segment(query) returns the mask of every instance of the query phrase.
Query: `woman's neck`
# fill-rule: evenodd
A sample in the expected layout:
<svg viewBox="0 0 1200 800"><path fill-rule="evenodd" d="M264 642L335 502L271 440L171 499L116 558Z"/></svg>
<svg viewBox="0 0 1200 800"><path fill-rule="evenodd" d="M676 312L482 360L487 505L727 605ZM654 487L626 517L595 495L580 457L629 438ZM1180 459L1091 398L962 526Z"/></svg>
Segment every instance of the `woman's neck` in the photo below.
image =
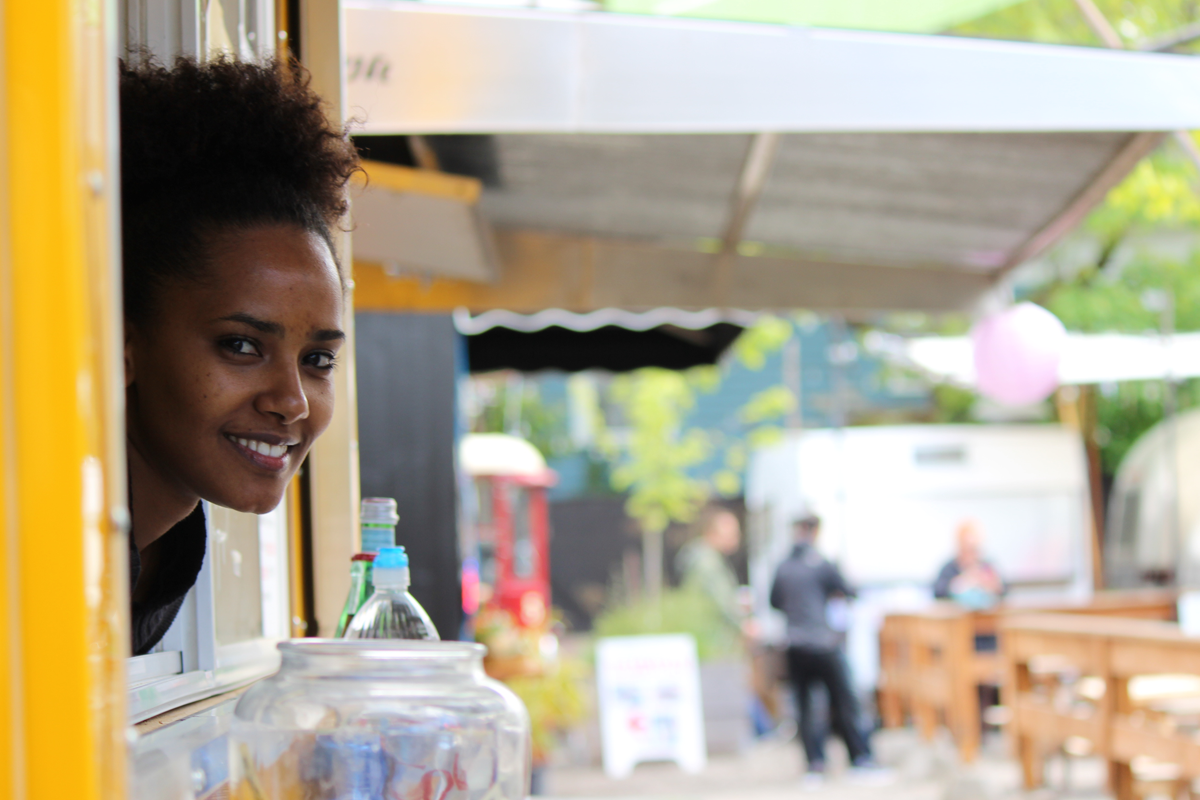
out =
<svg viewBox="0 0 1200 800"><path fill-rule="evenodd" d="M126 441L129 469L129 487L134 543L140 553L192 512L199 501L199 497L183 489L168 479L148 462L133 439Z"/></svg>

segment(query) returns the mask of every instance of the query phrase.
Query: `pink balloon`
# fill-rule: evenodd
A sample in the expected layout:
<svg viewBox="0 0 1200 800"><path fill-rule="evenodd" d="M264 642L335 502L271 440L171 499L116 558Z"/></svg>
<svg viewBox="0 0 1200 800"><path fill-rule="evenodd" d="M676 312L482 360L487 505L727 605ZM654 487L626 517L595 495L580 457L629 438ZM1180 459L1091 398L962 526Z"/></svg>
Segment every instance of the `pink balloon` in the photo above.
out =
<svg viewBox="0 0 1200 800"><path fill-rule="evenodd" d="M1024 302L981 320L972 331L977 390L989 398L1008 405L1023 405L1038 402L1048 397L1058 387L1058 369L1066 339L1066 331L1060 320L1046 309L1029 302Z"/></svg>

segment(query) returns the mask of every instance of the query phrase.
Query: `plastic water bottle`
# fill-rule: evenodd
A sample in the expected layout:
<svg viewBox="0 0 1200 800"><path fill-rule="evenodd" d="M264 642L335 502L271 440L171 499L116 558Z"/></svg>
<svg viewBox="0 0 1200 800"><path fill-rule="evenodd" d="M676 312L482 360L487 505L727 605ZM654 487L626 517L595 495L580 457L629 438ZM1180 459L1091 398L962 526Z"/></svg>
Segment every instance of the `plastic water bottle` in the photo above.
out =
<svg viewBox="0 0 1200 800"><path fill-rule="evenodd" d="M410 584L409 563L404 547L382 547L373 562L372 576L375 592L354 616L344 634L345 639L411 639L440 640L439 635L427 613L407 591Z"/></svg>
<svg viewBox="0 0 1200 800"><path fill-rule="evenodd" d="M369 497L362 499L360 516L362 551L367 552L378 552L381 548L395 546L395 527L399 520L396 501L392 498Z"/></svg>

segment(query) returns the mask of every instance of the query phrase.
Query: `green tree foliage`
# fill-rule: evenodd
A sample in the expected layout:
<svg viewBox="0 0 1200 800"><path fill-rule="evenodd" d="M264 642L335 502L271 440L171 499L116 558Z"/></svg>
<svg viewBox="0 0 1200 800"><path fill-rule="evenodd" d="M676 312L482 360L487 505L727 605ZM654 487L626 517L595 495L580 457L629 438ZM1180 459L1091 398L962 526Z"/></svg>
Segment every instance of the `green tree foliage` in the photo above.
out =
<svg viewBox="0 0 1200 800"><path fill-rule="evenodd" d="M551 458L567 452L572 448L566 433L566 410L561 404L546 404L538 393L525 386L523 382L511 383L496 383L493 391L483 404L474 423L476 433L513 433L526 439L546 457ZM517 430L509 430L510 421L508 417L512 392L519 392L519 412L516 416Z"/></svg>
<svg viewBox="0 0 1200 800"><path fill-rule="evenodd" d="M1014 0L857 0L851 2L831 2L827 0L706 0L683 2L676 0L602 0L603 8L612 12L693 17L823 27L884 30L901 32L928 33L938 32L960 20L969 19L998 7L1011 4Z"/></svg>
<svg viewBox="0 0 1200 800"><path fill-rule="evenodd" d="M949 384L941 384L934 387L933 392L934 405L935 409L933 422L945 424L957 424L974 422L972 412L977 398L974 392Z"/></svg>
<svg viewBox="0 0 1200 800"><path fill-rule="evenodd" d="M1154 248L1153 237L1165 233L1200 232L1200 197L1196 196L1196 168L1176 150L1166 149L1142 161L1087 219L1083 230L1098 242L1099 250L1095 261L1067 278L1052 282L1041 290L1037 299L1058 315L1069 329L1086 332L1114 331L1136 333L1159 328L1158 312L1147 309L1142 299L1148 289L1170 289L1175 299L1177 329L1200 330L1200 253L1193 249L1182 256L1164 254L1162 247ZM1061 250L1050 257L1064 259Z"/></svg>
<svg viewBox="0 0 1200 800"><path fill-rule="evenodd" d="M1073 0L1027 0L954 27L951 32L959 35L1060 44L1101 46L1101 42L1087 25ZM1095 0L1097 6L1128 46L1177 30L1200 17L1194 0Z"/></svg>
<svg viewBox="0 0 1200 800"><path fill-rule="evenodd" d="M585 719L589 712L585 687L589 670L583 661L568 657L560 657L544 675L513 677L504 682L522 700L530 719L534 763L540 765L557 749L561 735Z"/></svg>
<svg viewBox="0 0 1200 800"><path fill-rule="evenodd" d="M1044 303L1070 330L1095 333L1109 332L1142 333L1157 331L1160 326L1160 312L1146 308L1143 300L1148 290L1169 289L1175 301L1175 323L1177 330L1190 331L1200 330L1200 252L1193 252L1186 263L1146 254L1137 257L1116 275L1092 268L1070 281L1052 286L1045 293Z"/></svg>
<svg viewBox="0 0 1200 800"><path fill-rule="evenodd" d="M646 368L617 378L610 389L611 399L622 409L629 428L627 440L618 446L618 460L610 475L615 489L629 493L626 510L647 531L660 534L672 521L689 522L707 497L705 482L691 476L690 470L707 459L710 453L709 438L704 431L684 428L684 416L695 405L695 395L685 373L656 368Z"/></svg>
<svg viewBox="0 0 1200 800"><path fill-rule="evenodd" d="M1125 455L1140 436L1164 418L1165 391L1161 381L1139 381L1101 388L1096 404L1097 416L1096 440L1100 448L1103 472L1110 475L1115 473ZM1189 408L1200 404L1200 381L1193 379L1178 386L1176 401L1179 408Z"/></svg>
<svg viewBox="0 0 1200 800"><path fill-rule="evenodd" d="M763 316L752 326L744 331L733 344L733 350L736 356L748 369L758 371L765 365L767 356L784 345L792 337L792 325L787 320L772 316Z"/></svg>

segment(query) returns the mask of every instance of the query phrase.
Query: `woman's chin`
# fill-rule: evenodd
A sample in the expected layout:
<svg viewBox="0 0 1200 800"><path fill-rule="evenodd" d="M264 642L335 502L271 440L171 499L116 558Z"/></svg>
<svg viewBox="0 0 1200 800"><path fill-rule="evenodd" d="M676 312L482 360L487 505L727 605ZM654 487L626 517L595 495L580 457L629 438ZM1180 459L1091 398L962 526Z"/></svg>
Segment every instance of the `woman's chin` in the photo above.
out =
<svg viewBox="0 0 1200 800"><path fill-rule="evenodd" d="M284 489L274 492L264 492L249 496L243 493L232 493L228 495L223 494L204 498L210 502L235 511L260 515L268 513L276 509L283 499Z"/></svg>

